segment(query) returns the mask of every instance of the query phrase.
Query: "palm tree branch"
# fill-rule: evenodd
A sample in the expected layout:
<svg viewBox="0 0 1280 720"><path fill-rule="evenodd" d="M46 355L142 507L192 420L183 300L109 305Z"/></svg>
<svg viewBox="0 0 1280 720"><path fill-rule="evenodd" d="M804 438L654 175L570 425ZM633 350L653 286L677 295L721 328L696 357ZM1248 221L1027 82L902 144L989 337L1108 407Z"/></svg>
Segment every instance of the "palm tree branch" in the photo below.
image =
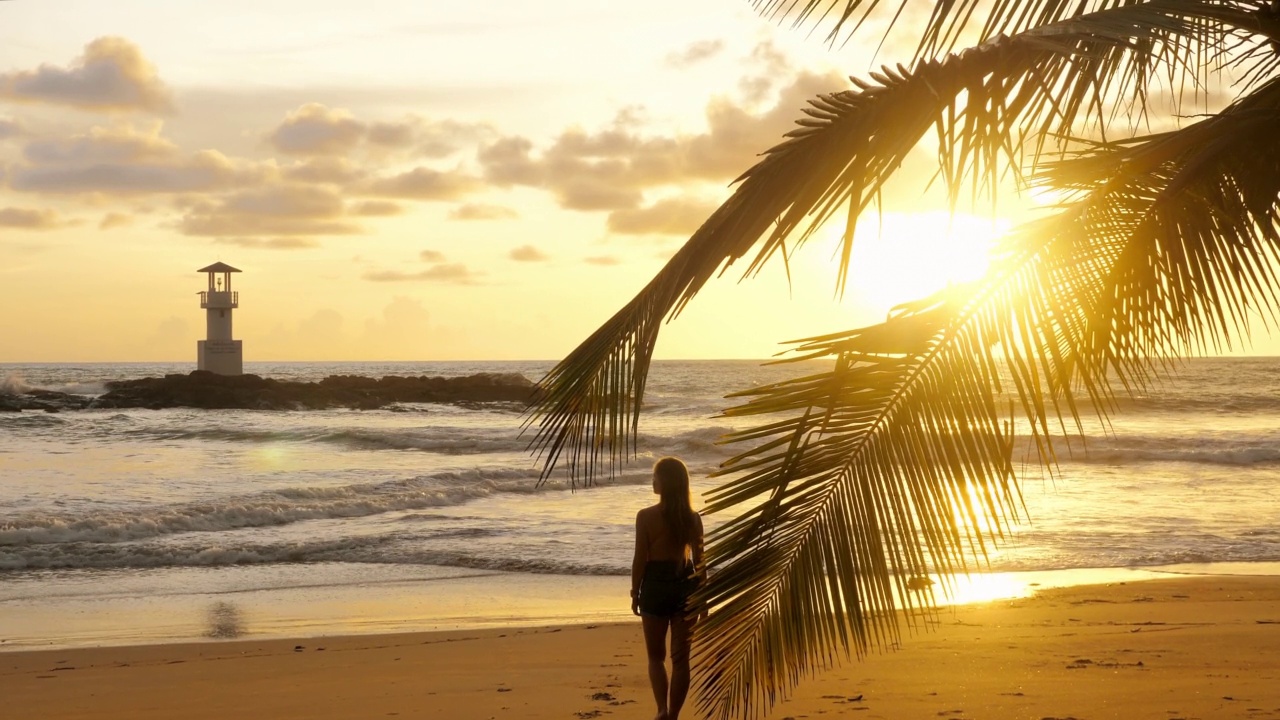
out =
<svg viewBox="0 0 1280 720"><path fill-rule="evenodd" d="M991 366L974 363L997 336L1029 414L1028 398L1045 392L1034 367L1055 378L1054 394L1072 398L1072 383L1085 383L1087 396L1104 400L1112 395L1106 359L1127 356L1126 370L1141 379L1154 371L1160 359L1124 354L1147 327L1182 326L1180 333L1135 346L1165 354L1186 349L1185 341L1209 332L1229 332L1225 314L1205 314L1203 305L1239 304L1252 295L1273 308L1276 279L1268 261L1276 260L1280 144L1265 132L1280 118L1280 84L1272 84L1210 122L1100 155L1116 173L1070 206L1048 227L1023 234L1016 263L997 282L979 288L953 322L943 322L936 345L917 355L905 352L899 368L911 381L895 391L866 394L883 420L846 429L829 419L857 391L834 371L828 384L813 376L744 393L757 399L732 411L738 414L771 414L807 396L812 408L787 432L820 440L803 442L805 458L791 458L766 442L767 464L744 477L756 494L770 496L715 532L707 555L722 567L701 599L714 611L698 635L730 637L699 652L704 707L721 717L785 693L799 672L831 662L832 647L805 643L837 639L848 653L848 635L821 628L860 626L856 617L838 623L798 613L862 613L861 625L875 632L854 633L859 653L868 638L895 637L888 578L866 579L867 572L923 572L924 564L908 542L883 535L896 527L949 527L950 534L927 535L923 543L937 565L965 568L952 511L958 509L967 517L966 534L979 524L965 483L982 482L988 532L1001 528L1004 508L1017 508L1009 491L1006 438L995 421ZM1163 265L1163 277L1187 284L1143 283L1153 307L1168 313L1121 324L1097 323L1097 310L1109 308L1106 288L1127 271L1125 256L1161 244L1162 216L1195 216L1226 199L1212 190L1233 187L1237 198L1253 205L1249 213L1228 208L1200 229L1240 242L1203 243L1201 254ZM857 331L802 346L811 354L819 344L838 357L837 370L876 346ZM935 487L911 499L938 503L915 524L905 517L897 486L916 477ZM850 551L864 571L850 574L846 565L816 562L812 546L833 544ZM816 573L834 587L864 589L836 600L804 590L799 579ZM713 493L713 510L752 502L734 480ZM1227 284L1213 281L1247 266L1254 272L1233 299L1222 294ZM864 495L874 507L842 505L842 488L869 484L876 489ZM912 402L910 385L961 377L964 388L925 387ZM851 548L837 536L861 529L868 545ZM962 419L979 419L962 445L953 442ZM1097 271L1078 272L1080 256L1093 252ZM875 437L890 435L880 446L896 448L898 454L878 455ZM807 626L809 633L781 633L778 625ZM904 314L873 329L884 331L895 322L920 320ZM1014 303L1004 295L1002 285L1020 286ZM1207 147L1194 141L1208 137L1231 138ZM1187 273L1208 271L1208 279L1196 284ZM900 475L894 465L915 466L915 475ZM924 419L930 428L917 436L913 421ZM1010 342L1006 328L1016 324L1021 336ZM1113 153L1127 154L1129 162L1113 162ZM928 407L955 404L953 412ZM1243 252L1247 265L1230 261Z"/></svg>
<svg viewBox="0 0 1280 720"><path fill-rule="evenodd" d="M977 44L987 42L999 37L1017 35L1031 30L1138 4L1138 0L997 0L993 4L976 0L945 0L927 3L930 13L921 30L912 29L919 39L915 54L917 59L936 57L950 52L962 42ZM774 20L790 18L794 27L829 25L827 41L834 44L844 35L843 43L857 38L863 29L881 26L881 46L893 37L897 21L905 14L926 4L920 0L899 0L891 18L884 24L870 23L880 6L880 0L752 0L752 4L761 15ZM1258 33L1280 38L1280 10L1267 0L1222 0L1216 4L1228 12L1243 12L1253 16ZM1174 2L1169 5L1201 5L1197 0L1182 3ZM980 25L975 27L975 18L982 18Z"/></svg>

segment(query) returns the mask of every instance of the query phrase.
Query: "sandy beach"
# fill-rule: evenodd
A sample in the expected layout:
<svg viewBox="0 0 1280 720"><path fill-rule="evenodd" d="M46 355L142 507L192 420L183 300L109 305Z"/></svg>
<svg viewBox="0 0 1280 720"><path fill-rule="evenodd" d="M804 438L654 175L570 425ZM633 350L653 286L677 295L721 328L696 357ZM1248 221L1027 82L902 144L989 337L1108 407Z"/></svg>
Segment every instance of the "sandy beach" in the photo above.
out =
<svg viewBox="0 0 1280 720"><path fill-rule="evenodd" d="M843 665L804 683L794 697L768 715L774 719L808 717L1095 720L1104 718L1280 718L1280 577L1208 576L1053 589L1032 597L945 609L928 632L907 632L900 648ZM537 628L182 644L0 653L0 689L6 718L361 718L398 717L484 719L649 718L652 712L638 625L628 623Z"/></svg>

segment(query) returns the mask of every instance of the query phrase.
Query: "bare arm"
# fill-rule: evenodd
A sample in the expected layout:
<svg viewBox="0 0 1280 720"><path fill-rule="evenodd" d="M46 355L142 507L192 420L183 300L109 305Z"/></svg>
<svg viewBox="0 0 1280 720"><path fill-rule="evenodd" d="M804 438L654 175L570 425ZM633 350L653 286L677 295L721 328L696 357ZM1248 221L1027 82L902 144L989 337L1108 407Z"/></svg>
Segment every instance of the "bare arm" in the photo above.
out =
<svg viewBox="0 0 1280 720"><path fill-rule="evenodd" d="M638 615L638 596L646 565L648 561L648 550L649 544L642 511L636 516L636 537L631 576L631 587L632 609L633 613Z"/></svg>

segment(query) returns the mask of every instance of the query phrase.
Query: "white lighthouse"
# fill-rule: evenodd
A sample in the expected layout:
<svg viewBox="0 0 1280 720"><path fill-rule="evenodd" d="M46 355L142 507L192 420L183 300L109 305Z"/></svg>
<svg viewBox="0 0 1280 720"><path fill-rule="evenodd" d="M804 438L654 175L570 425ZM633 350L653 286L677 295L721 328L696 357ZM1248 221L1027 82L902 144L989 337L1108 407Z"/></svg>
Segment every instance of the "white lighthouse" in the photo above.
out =
<svg viewBox="0 0 1280 720"><path fill-rule="evenodd" d="M238 292L232 292L231 273L237 273L241 271L222 262L218 262L197 271L208 275L208 290L199 292L201 308L206 309L207 331L206 339L197 342L197 353L198 369L224 375L239 375L243 373L242 341L232 339L232 311L238 307Z"/></svg>

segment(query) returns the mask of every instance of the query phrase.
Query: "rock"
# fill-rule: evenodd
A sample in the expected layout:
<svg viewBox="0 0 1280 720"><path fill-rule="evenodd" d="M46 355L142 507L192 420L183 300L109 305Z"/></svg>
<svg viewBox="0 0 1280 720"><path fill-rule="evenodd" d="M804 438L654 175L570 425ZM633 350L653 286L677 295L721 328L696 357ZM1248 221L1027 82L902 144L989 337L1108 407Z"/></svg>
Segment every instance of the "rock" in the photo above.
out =
<svg viewBox="0 0 1280 720"><path fill-rule="evenodd" d="M462 404L503 402L526 404L536 397L536 385L523 375L486 373L452 378L419 376L415 377L388 376L380 379L348 375L330 376L317 383L273 380L254 375L224 376L204 371L195 371L188 374L107 383L108 392L86 404L98 408L151 408L188 407L210 409L259 409L282 410L334 408L376 409L397 403L441 403Z"/></svg>
<svg viewBox="0 0 1280 720"><path fill-rule="evenodd" d="M6 411L10 412L28 410L37 410L49 413L56 413L65 410L78 410L89 406L91 398L84 396L38 389L15 393L6 393L0 394L0 412Z"/></svg>

